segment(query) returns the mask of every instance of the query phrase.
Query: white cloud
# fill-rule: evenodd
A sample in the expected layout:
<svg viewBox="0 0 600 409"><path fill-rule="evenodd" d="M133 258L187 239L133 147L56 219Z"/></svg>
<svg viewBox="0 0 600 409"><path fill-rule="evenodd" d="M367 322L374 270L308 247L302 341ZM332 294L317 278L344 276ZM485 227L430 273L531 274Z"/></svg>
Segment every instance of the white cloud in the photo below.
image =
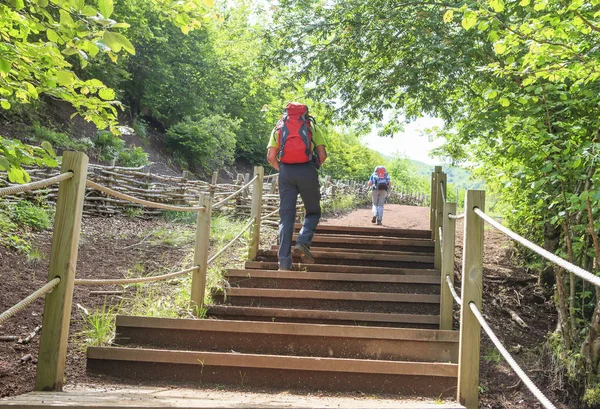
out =
<svg viewBox="0 0 600 409"><path fill-rule="evenodd" d="M443 143L443 139L437 139L430 143L426 135L421 135L422 131L435 126L442 127L444 123L443 120L438 118L424 117L405 125L403 133L395 134L393 138L377 136L377 130L374 130L368 135L363 138L363 142L367 147L386 155L399 155L430 164L439 164L439 160L433 159L429 157L429 152Z"/></svg>

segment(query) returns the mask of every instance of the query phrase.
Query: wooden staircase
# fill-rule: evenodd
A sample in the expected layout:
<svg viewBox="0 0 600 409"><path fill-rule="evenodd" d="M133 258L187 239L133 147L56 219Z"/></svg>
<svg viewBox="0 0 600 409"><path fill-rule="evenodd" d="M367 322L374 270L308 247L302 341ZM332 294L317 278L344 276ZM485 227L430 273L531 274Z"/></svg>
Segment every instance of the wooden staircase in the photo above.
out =
<svg viewBox="0 0 600 409"><path fill-rule="evenodd" d="M257 260L247 262L244 269L230 269L225 276L230 286L222 293L213 294L216 304L210 307L204 320L169 319L118 316L116 347L88 348L88 373L112 376L138 383L154 381L182 384L214 383L287 389L355 391L429 397L452 396L456 394L458 348L458 332L439 330L439 273L433 270L433 244L430 231L364 227L319 226L311 248L316 260L315 264L294 263L295 271L277 271L276 247L261 251Z"/></svg>

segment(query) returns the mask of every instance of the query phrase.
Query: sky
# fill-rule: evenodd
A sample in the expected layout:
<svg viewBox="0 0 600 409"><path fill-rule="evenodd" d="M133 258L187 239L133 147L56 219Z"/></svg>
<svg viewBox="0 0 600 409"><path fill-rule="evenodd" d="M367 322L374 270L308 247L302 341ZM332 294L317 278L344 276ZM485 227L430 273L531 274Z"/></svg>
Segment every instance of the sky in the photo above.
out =
<svg viewBox="0 0 600 409"><path fill-rule="evenodd" d="M433 159L429 157L429 152L442 144L442 138L429 142L428 137L419 133L426 129L435 126L443 127L443 119L427 117L420 118L404 126L404 133L395 134L393 138L377 136L377 130L364 137L363 142L366 146L387 156L398 155L433 165L439 164L439 159Z"/></svg>

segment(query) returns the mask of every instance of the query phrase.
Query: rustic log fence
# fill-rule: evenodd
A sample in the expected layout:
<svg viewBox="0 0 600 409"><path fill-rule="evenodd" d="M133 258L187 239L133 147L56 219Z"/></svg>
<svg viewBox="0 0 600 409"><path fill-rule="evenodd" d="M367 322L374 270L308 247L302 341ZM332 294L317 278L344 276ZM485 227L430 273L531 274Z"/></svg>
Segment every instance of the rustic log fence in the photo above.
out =
<svg viewBox="0 0 600 409"><path fill-rule="evenodd" d="M181 177L156 174L144 171L142 167L133 168L88 164L88 180L83 211L83 216L112 216L133 213L141 217L149 217L161 215L164 210L173 210L166 206L197 206L201 193L209 193L216 202L223 201L224 205L212 210L216 212L239 215L241 217L249 215L251 210L250 181L250 174L239 174L234 182L217 184L218 171L213 173L211 182L191 179L185 172ZM353 195L366 204L370 201L370 188L364 183L334 180L327 176L321 178L321 192L322 200L325 205L337 197L344 195ZM278 182L278 174L264 176L262 196L263 204L262 208L265 213L273 212L265 224L270 224L278 218L274 211L278 209L279 197L277 186ZM387 203L414 205L428 205L429 196L421 192L410 192L401 186L390 189ZM56 203L59 188L51 182L42 189L20 193L8 193L3 199L8 202L17 202L23 197ZM27 169L32 181L51 180L58 175L57 169L41 168ZM94 184L102 184L122 195L110 195L94 188ZM248 186L234 201L224 200L243 185ZM8 184L6 173L0 173L0 188L19 186ZM164 207L145 207L144 200L167 205ZM123 196L135 197L139 201L133 202ZM302 211L302 205L300 200L297 207Z"/></svg>

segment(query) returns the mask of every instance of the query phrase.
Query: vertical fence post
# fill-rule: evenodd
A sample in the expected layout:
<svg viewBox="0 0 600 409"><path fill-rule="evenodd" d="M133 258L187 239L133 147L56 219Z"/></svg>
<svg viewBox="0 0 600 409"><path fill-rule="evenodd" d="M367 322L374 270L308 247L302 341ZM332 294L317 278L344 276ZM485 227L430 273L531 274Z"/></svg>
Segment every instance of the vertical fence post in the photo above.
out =
<svg viewBox="0 0 600 409"><path fill-rule="evenodd" d="M257 256L260 242L260 232L262 208L262 198L264 178L264 168L261 166L254 166L254 175L258 178L254 181L252 193L251 216L255 218L253 226L252 225L250 244L248 254L248 260L255 260Z"/></svg>
<svg viewBox="0 0 600 409"><path fill-rule="evenodd" d="M45 298L43 318L35 386L35 391L62 391L66 361L67 346L79 242L87 173L88 158L84 153L76 152L65 152L62 160L61 173L73 172L73 177L60 183L58 193L53 233L48 279L60 278L60 282Z"/></svg>
<svg viewBox="0 0 600 409"><path fill-rule="evenodd" d="M480 357L480 324L470 310L469 304L473 303L481 309L482 297L482 283L484 236L484 221L474 213L473 208L484 210L485 198L485 192L480 190L467 190L465 200L464 244L463 249L462 282L462 301L460 325L458 390L458 401L469 409L476 409L478 404L479 365Z"/></svg>
<svg viewBox="0 0 600 409"><path fill-rule="evenodd" d="M212 206L212 201L209 193L204 192L200 194L199 206L204 206L204 209L198 210L195 241L194 260L194 265L198 267L192 274L191 302L192 306L196 308L196 314L202 308L204 301L207 274L207 270L210 230Z"/></svg>
<svg viewBox="0 0 600 409"><path fill-rule="evenodd" d="M437 191L436 184L436 177L438 172L441 171L441 167L436 166L434 171L431 175L431 189L430 212L430 228L432 235L431 239L435 239L435 219L436 213L435 209L436 203L436 195Z"/></svg>
<svg viewBox="0 0 600 409"><path fill-rule="evenodd" d="M443 213L443 241L441 269L440 315L440 330L451 330L453 321L453 303L454 301L446 280L447 274L453 284L454 282L455 239L456 227L456 220L448 217L449 214L456 214L456 203L445 203Z"/></svg>
<svg viewBox="0 0 600 409"><path fill-rule="evenodd" d="M442 193L445 193L446 187L446 175L441 171L441 167L436 167L436 175L435 179L436 183L436 202L434 216L434 231L433 231L435 243L434 260L434 267L437 271L441 271L441 252L439 231L439 227L442 226L443 216L443 204L445 198ZM443 191L441 185L443 184Z"/></svg>

